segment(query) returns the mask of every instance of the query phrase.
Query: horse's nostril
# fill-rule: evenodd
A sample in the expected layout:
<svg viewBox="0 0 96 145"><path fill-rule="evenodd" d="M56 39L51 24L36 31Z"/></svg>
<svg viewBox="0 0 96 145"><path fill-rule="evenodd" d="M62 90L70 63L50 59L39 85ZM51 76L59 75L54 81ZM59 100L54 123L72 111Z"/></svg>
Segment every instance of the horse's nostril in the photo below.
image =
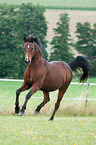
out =
<svg viewBox="0 0 96 145"><path fill-rule="evenodd" d="M26 65L29 65L30 64L30 60L26 60L26 58L24 61Z"/></svg>

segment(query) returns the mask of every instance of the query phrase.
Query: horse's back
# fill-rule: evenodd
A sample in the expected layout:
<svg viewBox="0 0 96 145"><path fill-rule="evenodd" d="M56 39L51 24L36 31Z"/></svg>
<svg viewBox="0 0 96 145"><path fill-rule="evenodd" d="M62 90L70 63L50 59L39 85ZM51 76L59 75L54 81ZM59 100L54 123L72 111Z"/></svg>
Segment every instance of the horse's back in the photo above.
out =
<svg viewBox="0 0 96 145"><path fill-rule="evenodd" d="M70 67L66 62L62 61L53 61L49 63L51 69L53 70L54 68L54 74L56 70L57 75L58 74L59 74L64 77L65 82L66 81L71 78L69 77L72 77L72 71Z"/></svg>

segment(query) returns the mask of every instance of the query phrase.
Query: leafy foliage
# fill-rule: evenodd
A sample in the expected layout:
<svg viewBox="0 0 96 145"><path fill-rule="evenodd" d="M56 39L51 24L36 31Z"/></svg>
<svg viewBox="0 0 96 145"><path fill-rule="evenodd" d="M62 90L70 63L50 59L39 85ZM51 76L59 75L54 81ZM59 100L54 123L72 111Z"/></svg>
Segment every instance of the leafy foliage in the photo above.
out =
<svg viewBox="0 0 96 145"><path fill-rule="evenodd" d="M81 53L86 55L87 56L91 56L96 55L96 37L95 39L96 32L96 28L92 29L89 22L85 22L84 24L80 23L77 23L77 29L76 33L77 33L78 40L76 44L76 49Z"/></svg>
<svg viewBox="0 0 96 145"><path fill-rule="evenodd" d="M91 75L94 75L92 76L96 75L96 62L93 62L96 60L94 59L96 56L96 25L95 23L92 29L91 26L89 22L86 22L83 24L79 22L76 27L77 27L76 34L77 32L77 37L78 39L75 45L76 48L78 52L83 54L87 56L90 60L92 64L92 70Z"/></svg>
<svg viewBox="0 0 96 145"><path fill-rule="evenodd" d="M69 31L69 18L67 13L62 13L61 15L60 13L60 18L58 23L57 21L57 28L54 28L55 36L52 41L51 44L53 45L52 48L53 52L51 53L50 60L60 60L64 61L69 62L69 60L73 58L72 52L71 54L69 51L70 50L69 45L70 44L69 41L70 41L69 36L70 36Z"/></svg>
<svg viewBox="0 0 96 145"><path fill-rule="evenodd" d="M17 7L13 5L1 5L0 8L0 49L0 69L1 67L0 73L0 77L10 77L21 78L23 75L25 69L25 65L23 61L24 59L24 52L22 52L23 45L24 45L23 41L23 37L25 36L29 37L27 36L37 35L40 39L43 46L43 48L47 47L46 46L46 42L45 38L47 31L47 22L45 21L44 12L44 8L39 6L34 6L30 3L26 4L23 4ZM47 60L47 53L44 49L44 52L45 57Z"/></svg>

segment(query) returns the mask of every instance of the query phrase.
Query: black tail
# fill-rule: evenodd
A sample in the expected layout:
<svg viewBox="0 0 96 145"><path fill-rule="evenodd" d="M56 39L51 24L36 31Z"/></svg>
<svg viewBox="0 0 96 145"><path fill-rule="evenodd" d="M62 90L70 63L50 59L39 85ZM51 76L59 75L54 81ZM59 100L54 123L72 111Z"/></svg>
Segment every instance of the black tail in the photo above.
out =
<svg viewBox="0 0 96 145"><path fill-rule="evenodd" d="M83 71L83 74L81 76L79 80L81 81L79 82L83 82L88 78L89 72L89 62L84 58L86 57L81 56L77 56L72 62L68 63L71 68L73 71L77 71L78 68L80 71L80 67Z"/></svg>

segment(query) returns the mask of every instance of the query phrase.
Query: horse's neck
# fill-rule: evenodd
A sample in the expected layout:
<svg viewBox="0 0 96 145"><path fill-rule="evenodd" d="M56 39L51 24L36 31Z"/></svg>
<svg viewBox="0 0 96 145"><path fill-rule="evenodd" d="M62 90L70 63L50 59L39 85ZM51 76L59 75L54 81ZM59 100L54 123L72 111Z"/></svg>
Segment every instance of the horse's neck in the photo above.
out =
<svg viewBox="0 0 96 145"><path fill-rule="evenodd" d="M32 68L38 68L39 66L39 69L42 64L43 64L44 60L42 57L35 56L32 60L30 66Z"/></svg>
<svg viewBox="0 0 96 145"><path fill-rule="evenodd" d="M35 51L35 56L40 57L42 57L42 55L41 51L39 47L36 43L34 43Z"/></svg>
<svg viewBox="0 0 96 145"><path fill-rule="evenodd" d="M35 53L32 59L32 63L40 63L38 62L42 59L42 55L40 50L39 49L37 44L35 43L34 42L35 52Z"/></svg>

